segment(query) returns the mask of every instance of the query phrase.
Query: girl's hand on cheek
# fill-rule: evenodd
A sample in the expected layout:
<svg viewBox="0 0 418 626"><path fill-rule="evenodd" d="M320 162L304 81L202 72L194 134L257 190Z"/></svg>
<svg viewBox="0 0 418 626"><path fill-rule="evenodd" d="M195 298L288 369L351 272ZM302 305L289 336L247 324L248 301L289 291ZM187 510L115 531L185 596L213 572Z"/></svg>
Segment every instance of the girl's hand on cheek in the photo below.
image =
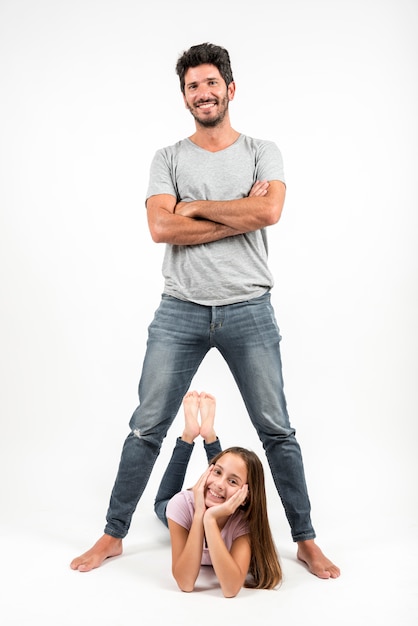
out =
<svg viewBox="0 0 418 626"><path fill-rule="evenodd" d="M202 475L194 486L192 490L194 495L195 509L195 513L204 513L206 510L205 500L205 496L206 486L207 480L211 473L213 468L212 464Z"/></svg>
<svg viewBox="0 0 418 626"><path fill-rule="evenodd" d="M224 516L229 516L233 514L246 500L248 496L248 485L246 484L239 489L227 500L223 503L219 505L213 506L207 509L205 513L205 518L212 518L217 519Z"/></svg>

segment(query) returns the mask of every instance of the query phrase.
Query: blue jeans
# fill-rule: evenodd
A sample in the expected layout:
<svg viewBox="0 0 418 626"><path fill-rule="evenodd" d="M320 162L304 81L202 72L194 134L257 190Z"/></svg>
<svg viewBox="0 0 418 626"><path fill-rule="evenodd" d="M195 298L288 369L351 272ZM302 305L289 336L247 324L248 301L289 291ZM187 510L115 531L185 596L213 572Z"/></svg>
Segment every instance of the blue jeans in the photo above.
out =
<svg viewBox="0 0 418 626"><path fill-rule="evenodd" d="M154 509L158 518L168 527L166 512L166 508L169 501L172 497L181 491L192 451L194 447L194 443L190 444L178 438L168 465L161 481L154 503ZM208 464L222 450L219 439L208 444L204 441L204 446L206 453Z"/></svg>
<svg viewBox="0 0 418 626"><path fill-rule="evenodd" d="M105 533L118 538L125 538L138 502L145 488L165 437L181 406L183 398L204 357L212 347L218 349L225 360L237 384L251 420L263 445L276 487L284 507L294 542L316 537L310 518L310 506L300 448L289 420L283 386L280 344L281 339L269 293L263 296L244 302L222 306L204 306L163 295L160 304L148 329L148 340L139 387L139 404L130 421L131 431L124 443L118 472L111 496L106 521Z"/></svg>

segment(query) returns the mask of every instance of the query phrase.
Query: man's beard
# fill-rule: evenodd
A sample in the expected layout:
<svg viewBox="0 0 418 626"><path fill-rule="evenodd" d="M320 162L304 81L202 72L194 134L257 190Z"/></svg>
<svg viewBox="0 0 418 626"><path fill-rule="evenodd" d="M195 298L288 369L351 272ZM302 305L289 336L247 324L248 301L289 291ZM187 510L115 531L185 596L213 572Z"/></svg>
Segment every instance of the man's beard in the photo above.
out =
<svg viewBox="0 0 418 626"><path fill-rule="evenodd" d="M188 108L197 123L201 126L207 128L211 128L215 127L223 121L228 110L229 103L228 96L225 96L221 101L217 100L218 110L218 114L214 118L208 119L201 119L197 113L199 109L198 108L196 113L195 110L188 106Z"/></svg>

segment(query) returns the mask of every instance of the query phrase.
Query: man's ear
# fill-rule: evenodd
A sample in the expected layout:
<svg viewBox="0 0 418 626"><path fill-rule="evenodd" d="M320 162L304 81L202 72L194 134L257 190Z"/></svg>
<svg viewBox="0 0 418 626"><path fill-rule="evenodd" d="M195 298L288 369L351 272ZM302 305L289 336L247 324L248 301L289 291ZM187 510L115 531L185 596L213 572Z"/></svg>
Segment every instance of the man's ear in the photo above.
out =
<svg viewBox="0 0 418 626"><path fill-rule="evenodd" d="M232 101L234 98L235 94L236 86L234 81L230 81L232 82L228 85L227 91L228 93L228 97L229 101Z"/></svg>

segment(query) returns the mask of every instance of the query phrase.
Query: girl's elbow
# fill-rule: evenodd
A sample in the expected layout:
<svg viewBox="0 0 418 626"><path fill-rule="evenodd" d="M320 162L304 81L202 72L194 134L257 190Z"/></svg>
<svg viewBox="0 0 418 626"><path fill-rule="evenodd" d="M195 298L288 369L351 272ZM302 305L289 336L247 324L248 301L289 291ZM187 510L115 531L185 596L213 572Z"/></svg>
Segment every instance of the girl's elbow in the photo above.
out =
<svg viewBox="0 0 418 626"><path fill-rule="evenodd" d="M225 598L233 598L237 596L242 587L240 586L237 588L222 589L222 592Z"/></svg>
<svg viewBox="0 0 418 626"><path fill-rule="evenodd" d="M221 585L222 592L225 598L232 598L238 595L243 585L243 581L239 580L231 581L233 580L224 581Z"/></svg>
<svg viewBox="0 0 418 626"><path fill-rule="evenodd" d="M179 588L182 592L189 593L193 592L195 587L195 582L189 581L182 581L176 580L177 584Z"/></svg>
<svg viewBox="0 0 418 626"><path fill-rule="evenodd" d="M188 577L178 576L177 577L174 573L173 575L176 581L177 585L182 592L189 593L193 591L194 591L195 585L195 579L192 579Z"/></svg>

